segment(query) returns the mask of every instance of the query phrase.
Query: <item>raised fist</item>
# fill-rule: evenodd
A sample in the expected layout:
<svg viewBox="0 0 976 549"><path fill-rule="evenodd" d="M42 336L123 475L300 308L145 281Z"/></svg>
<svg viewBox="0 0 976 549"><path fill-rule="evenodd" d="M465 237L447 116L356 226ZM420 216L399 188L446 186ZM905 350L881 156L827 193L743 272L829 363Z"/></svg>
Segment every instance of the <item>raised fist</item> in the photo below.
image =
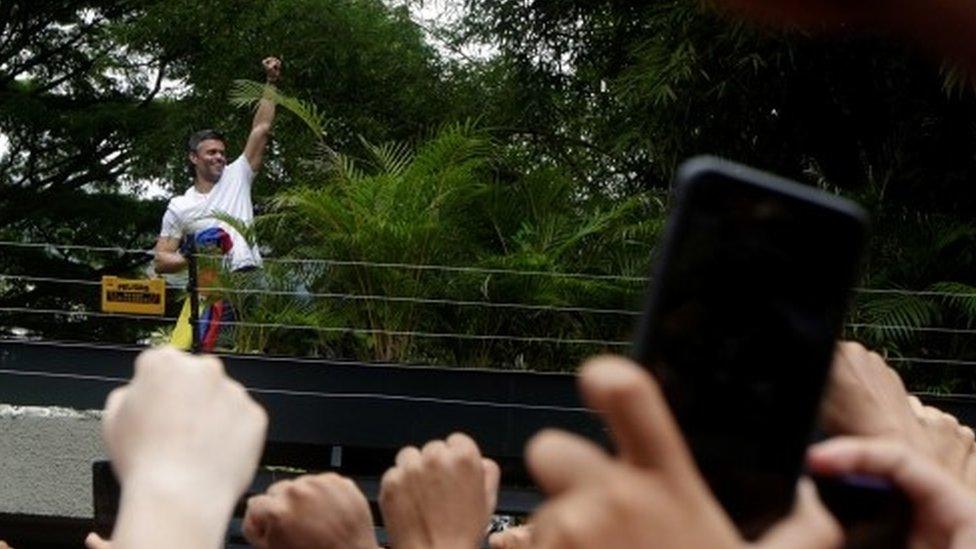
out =
<svg viewBox="0 0 976 549"><path fill-rule="evenodd" d="M262 65L265 71L267 80L270 83L276 83L280 79L282 64L281 60L276 57L271 56L262 60Z"/></svg>

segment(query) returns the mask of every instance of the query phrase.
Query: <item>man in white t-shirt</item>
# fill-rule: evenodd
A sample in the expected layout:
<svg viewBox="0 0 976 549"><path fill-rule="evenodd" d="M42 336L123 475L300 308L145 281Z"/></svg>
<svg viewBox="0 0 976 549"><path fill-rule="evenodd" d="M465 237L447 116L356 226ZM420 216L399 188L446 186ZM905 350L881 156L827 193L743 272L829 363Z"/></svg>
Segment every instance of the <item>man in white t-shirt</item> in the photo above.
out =
<svg viewBox="0 0 976 549"><path fill-rule="evenodd" d="M223 136L214 130L203 130L192 135L188 142L188 162L194 180L192 186L182 195L172 198L163 217L161 230L155 248L154 267L157 273L176 273L186 268L187 262L180 250L181 239L208 228L221 228L229 234L233 245L228 254L230 269L234 271L253 269L261 267L261 258L256 244L250 245L237 230L213 216L223 214L232 217L249 226L254 218L250 184L261 165L275 113L275 103L268 99L262 99L259 104L243 154L228 166L226 156L226 142ZM262 61L269 86L280 79L281 61L270 56Z"/></svg>

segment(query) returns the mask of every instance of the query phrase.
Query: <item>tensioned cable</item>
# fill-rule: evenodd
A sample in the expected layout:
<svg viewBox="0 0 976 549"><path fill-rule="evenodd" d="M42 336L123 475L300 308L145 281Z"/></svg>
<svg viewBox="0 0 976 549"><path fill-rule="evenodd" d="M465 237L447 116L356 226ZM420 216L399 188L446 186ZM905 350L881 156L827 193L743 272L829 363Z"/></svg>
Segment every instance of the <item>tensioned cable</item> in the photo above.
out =
<svg viewBox="0 0 976 549"><path fill-rule="evenodd" d="M858 329L862 328L888 330L903 331L925 332L934 333L961 334L976 334L976 329L962 329L924 326L892 325L865 323L851 323L845 325L845 328L851 328Z"/></svg>
<svg viewBox="0 0 976 549"><path fill-rule="evenodd" d="M904 295L928 297L948 297L959 298L976 297L976 292L954 292L927 290L914 290L892 289L870 288L855 288L853 292L864 294L887 294Z"/></svg>
<svg viewBox="0 0 976 549"><path fill-rule="evenodd" d="M175 322L179 319L173 317L140 315L121 313L106 313L94 311L74 311L54 309L40 309L24 307L0 307L0 313L36 314L47 315L84 316L99 318L117 318L124 319Z"/></svg>
<svg viewBox="0 0 976 549"><path fill-rule="evenodd" d="M930 397L963 399L968 400L976 400L976 395L972 394L958 393L939 393L927 391L921 391L919 392L912 392L913 395L922 398Z"/></svg>
<svg viewBox="0 0 976 549"><path fill-rule="evenodd" d="M976 366L976 361L941 358L901 357L886 357L884 361L898 363L911 362L922 364L950 365L961 366ZM390 366L406 368L450 368L450 366L442 366L427 364L399 364L380 362L364 362L355 360L339 359L325 359L324 363L342 366L363 366L367 367L380 366ZM57 346L93 350L113 349L129 351L139 349L139 347L85 343L81 342L73 343L63 343L53 342ZM9 341L19 345L38 346L50 346L52 342L38 341L6 340L0 337L0 342ZM261 360L277 361L284 360L304 362L311 359L307 357L288 357L270 356L268 357L260 357ZM251 359L258 358L254 355L246 355L235 358ZM113 381L116 378L105 378ZM462 367L460 369L471 369ZM225 355L230 357L235 355Z"/></svg>
<svg viewBox="0 0 976 549"><path fill-rule="evenodd" d="M247 387L247 391L258 394L270 394L335 399L380 400L425 403L506 409L587 413L592 412L586 408L549 405L536 405L520 403L508 403L489 401L475 401L463 399L450 399L435 397L425 397L380 393L344 393L281 389L263 389ZM51 372L28 370L0 369L0 375L7 375L77 380L82 381L97 381L121 384L129 383L129 378L60 372ZM939 395L928 393L913 393L919 396L959 396L972 399L974 395ZM946 361L968 366L976 366L975 361ZM900 361L912 360L921 361L917 359L904 358ZM370 363L357 363L363 366L370 366Z"/></svg>
<svg viewBox="0 0 976 549"><path fill-rule="evenodd" d="M401 331L367 328L323 326L233 321L225 321L221 325L230 326L294 330L306 330L330 333L357 333L367 335L382 335L442 339L515 341L531 343L550 343L592 345L629 346L631 342L580 338L556 338L550 337L483 334L465 334L445 332ZM38 309L22 307L0 307L0 312L31 314L43 314L77 316L91 316L97 318L119 318L176 322L178 318L135 315L118 313L106 313L91 311L73 311L57 309ZM846 328L865 328L962 335L976 334L976 329L961 329L934 327L918 327L903 325L893 325L862 323L845 324Z"/></svg>
<svg viewBox="0 0 976 549"><path fill-rule="evenodd" d="M370 294L354 294L330 292L310 292L220 287L198 287L198 292L216 292L233 294L286 296L357 301L378 301L491 308L514 309L534 311L600 314L612 314L628 316L641 316L641 311L573 306L540 305L509 302L493 302L466 300L454 300L442 298L429 298L406 296L390 296ZM73 284L77 285L100 286L100 281L0 274L0 280L18 280L28 282ZM186 289L179 285L166 285L172 289Z"/></svg>
<svg viewBox="0 0 976 549"><path fill-rule="evenodd" d="M247 327L298 330L307 330L330 333L353 333L367 335L384 335L406 337L456 339L482 341L514 341L528 343L550 343L584 345L601 345L625 347L632 344L628 341L620 341L589 339L568 339L538 336L523 336L505 335L445 333L414 331L401 331L378 329L300 325L277 323L259 323L231 321L221 323L222 325Z"/></svg>
<svg viewBox="0 0 976 549"><path fill-rule="evenodd" d="M608 275L567 272L510 269L500 268L489 268L462 266L452 266L429 264L417 264L405 263L323 259L271 258L264 258L264 263L325 265L342 266L361 266L374 268L401 269L424 271L435 271L488 274L497 274L523 276L546 276L560 278L621 281L630 282L647 282L650 278L621 275ZM219 256L199 256L203 257L221 257Z"/></svg>
<svg viewBox="0 0 976 549"><path fill-rule="evenodd" d="M885 362L903 363L907 362L911 363L926 364L954 365L961 366L976 366L976 361L972 361L948 359L933 359L914 357L890 357L885 358Z"/></svg>
<svg viewBox="0 0 976 549"><path fill-rule="evenodd" d="M377 301L492 308L511 309L535 311L598 314L612 314L639 317L643 312L635 310L615 309L570 306L540 305L509 302L491 302L467 300L454 300L442 298L429 298L406 296L390 296L370 294L354 294L334 292L309 292L220 287L199 287L198 292L218 292L234 294L244 294L269 295L359 301ZM934 327L919 327L903 325L888 325L865 323L853 323L845 326L851 328L873 328L967 334L976 332L972 330ZM102 282L89 280L0 274L0 280L21 280L27 282L41 282L99 286ZM167 288L184 290L183 286L169 284ZM976 296L976 294L955 294L939 293L939 295L969 295Z"/></svg>
<svg viewBox="0 0 976 549"><path fill-rule="evenodd" d="M448 366L444 365L415 363L402 363L386 361L375 361L365 362L353 359L300 356L238 354L231 352L218 350L213 353L208 353L221 358L250 361L255 360L274 363L283 362L333 366L356 366L397 368L415 370L426 369L430 370L451 369L461 370L470 372L497 373L505 371L500 369L481 366L474 366L458 364ZM146 349L146 345L130 345L111 343L70 342L51 340L29 340L0 336L0 343L16 344L21 346L44 347L55 347L68 349L101 350L112 350L132 352L138 352ZM519 373L539 376L562 375L558 372L540 371L522 371Z"/></svg>
<svg viewBox="0 0 976 549"><path fill-rule="evenodd" d="M14 247L38 249L54 248L56 249L77 250L97 252L124 253L154 255L154 250L138 249L132 249L119 247L103 246L94 246L71 244L41 243L31 242L4 241L0 241L0 247Z"/></svg>
<svg viewBox="0 0 976 549"><path fill-rule="evenodd" d="M286 291L222 287L200 287L196 289L201 292L217 292L235 294L248 294L304 297L360 301L380 301L459 306L514 309L553 312L568 312L598 314L613 314L631 316L640 316L642 311L571 306L542 305L507 302L491 302L467 300L455 300L440 298L429 298L405 296L393 296L326 292L322 293L316 292ZM18 280L28 282L73 284L77 285L100 286L100 281L0 274L0 280ZM180 285L166 285L172 289L186 289Z"/></svg>
<svg viewBox="0 0 976 549"><path fill-rule="evenodd" d="M315 264L345 266L359 266L383 268L395 268L417 270L433 270L438 271L539 276L603 280L614 280L632 282L648 282L651 278L633 276L592 274L572 272L563 272L458 266L388 262L355 261L347 260L300 258L263 258L264 263L301 264ZM152 250L97 246L9 241L0 241L0 247L49 248L72 249L101 252L128 253L154 255ZM949 292L945 291L865 288L853 288L855 293L872 294L893 294L938 297L976 297L976 292ZM201 254L197 257L214 258L223 258L223 256Z"/></svg>
<svg viewBox="0 0 976 549"><path fill-rule="evenodd" d="M535 311L588 313L595 314L613 314L631 316L641 316L641 311L570 306L540 305L509 302L493 302L466 300L454 300L442 298L428 298L405 296L390 296L370 294L324 293L310 292L280 291L256 289L240 289L221 287L200 287L197 291L206 292L218 292L236 294L248 294L271 295L367 301L380 301L474 307L516 309Z"/></svg>
<svg viewBox="0 0 976 549"><path fill-rule="evenodd" d="M346 266L361 266L378 268L443 271L528 276L547 276L551 277L599 280L611 280L633 282L646 282L648 278L619 275L605 275L570 272L541 271L495 268L488 268L423 264L322 259L280 258L262 258L264 263ZM130 249L118 247L109 247L44 243L29 243L10 241L0 241L0 246L31 248L48 248L81 250L98 252L135 253L154 255L153 250ZM197 257L206 258L223 259L223 256L216 255L198 254Z"/></svg>
<svg viewBox="0 0 976 549"><path fill-rule="evenodd" d="M17 275L12 275L0 274L0 280L16 280L34 283L57 283L73 285L101 286L101 281L97 280L60 278L35 276ZM177 285L167 283L166 288L171 289L185 289L185 285Z"/></svg>
<svg viewBox="0 0 976 549"><path fill-rule="evenodd" d="M334 399L363 400L378 400L434 404L534 411L546 411L584 413L592 413L588 409L580 407L570 407L550 405L538 405L519 403L506 403L502 402L415 396L380 393L347 393L281 389L270 389L247 387L248 392L259 394L294 396ZM0 369L0 375L7 375L77 380L82 381L97 381L122 384L128 383L130 379L107 376L28 370Z"/></svg>
<svg viewBox="0 0 976 549"><path fill-rule="evenodd" d="M631 342L588 339L569 339L537 336L523 336L480 334L441 333L417 331L402 331L346 327L338 327L250 322L229 321L220 323L224 326L232 326L295 330L305 330L330 333L351 333L369 335L384 335L406 337L487 341L514 341L528 343L549 343L579 345L629 346ZM90 316L98 318L126 318L174 322L179 319L171 317L158 317L84 311L70 311L51 309L37 309L21 307L0 307L0 313L5 312L24 314L61 314L71 316Z"/></svg>

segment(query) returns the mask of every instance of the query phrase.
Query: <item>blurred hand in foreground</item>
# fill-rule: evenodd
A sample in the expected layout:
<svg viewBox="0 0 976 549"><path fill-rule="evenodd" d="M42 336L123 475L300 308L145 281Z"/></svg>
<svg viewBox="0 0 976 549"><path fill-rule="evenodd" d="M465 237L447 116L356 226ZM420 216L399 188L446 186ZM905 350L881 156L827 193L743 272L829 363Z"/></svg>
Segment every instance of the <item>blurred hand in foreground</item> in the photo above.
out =
<svg viewBox="0 0 976 549"><path fill-rule="evenodd" d="M243 525L244 537L257 549L295 549L299 548L318 549L377 549L377 543L374 534L374 526L367 499L352 480L334 473L307 475L273 484L266 493L249 499Z"/></svg>
<svg viewBox="0 0 976 549"><path fill-rule="evenodd" d="M884 438L907 445L935 462L956 479L962 481L971 489L976 490L976 449L972 430L959 424L956 418L933 407L923 405L916 397L909 395L898 373L887 365L881 356L854 342L840 342L836 350L826 394L821 411L821 423L829 434Z"/></svg>
<svg viewBox="0 0 976 549"><path fill-rule="evenodd" d="M620 455L614 459L592 443L577 436L557 431L544 431L531 440L527 449L527 464L536 481L551 498L532 518L534 548L644 547L693 548L738 548L748 546L794 548L824 548L838 546L842 539L841 529L820 503L809 480L801 483L793 513L767 532L757 544L747 544L707 488L658 387L647 372L627 359L603 356L586 363L579 376L580 388L584 401L607 421Z"/></svg>
<svg viewBox="0 0 976 549"><path fill-rule="evenodd" d="M381 481L380 504L391 545L396 549L455 549L480 547L486 533L487 524L496 504L500 472L496 463L482 457L476 443L465 434L454 433L445 440L433 440L420 449L408 445L396 455L395 465L385 473Z"/></svg>
<svg viewBox="0 0 976 549"><path fill-rule="evenodd" d="M243 386L227 376L220 361L212 357L195 357L170 348L145 351L136 359L134 377L127 386L115 390L108 397L103 418L103 434L108 452L122 488L119 513L112 539L114 548L187 547L216 547L222 540L235 503L249 484L255 472L263 445L267 422L265 411L249 397Z"/></svg>
<svg viewBox="0 0 976 549"><path fill-rule="evenodd" d="M976 547L976 499L951 476L924 455L904 444L893 440L843 437L824 442L811 448L808 454L808 467L817 473L834 476L849 475L870 475L885 478L903 490L913 505L912 545L934 549Z"/></svg>
<svg viewBox="0 0 976 549"><path fill-rule="evenodd" d="M531 525L522 525L509 528L500 532L495 533L489 536L489 549L528 549L534 546L532 542L532 529Z"/></svg>

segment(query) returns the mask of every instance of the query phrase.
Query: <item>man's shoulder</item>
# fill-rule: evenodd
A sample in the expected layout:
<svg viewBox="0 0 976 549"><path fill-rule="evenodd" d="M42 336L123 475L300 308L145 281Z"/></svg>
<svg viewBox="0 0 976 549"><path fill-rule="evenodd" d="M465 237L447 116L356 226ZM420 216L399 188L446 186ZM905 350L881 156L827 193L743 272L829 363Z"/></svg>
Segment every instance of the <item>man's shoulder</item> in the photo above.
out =
<svg viewBox="0 0 976 549"><path fill-rule="evenodd" d="M193 187L192 186L183 193L172 197L168 203L168 209L177 212L185 211L193 202L191 195L193 191Z"/></svg>
<svg viewBox="0 0 976 549"><path fill-rule="evenodd" d="M242 154L228 165L221 177L222 180L229 178L237 178L250 180L254 175L253 171L244 154Z"/></svg>

